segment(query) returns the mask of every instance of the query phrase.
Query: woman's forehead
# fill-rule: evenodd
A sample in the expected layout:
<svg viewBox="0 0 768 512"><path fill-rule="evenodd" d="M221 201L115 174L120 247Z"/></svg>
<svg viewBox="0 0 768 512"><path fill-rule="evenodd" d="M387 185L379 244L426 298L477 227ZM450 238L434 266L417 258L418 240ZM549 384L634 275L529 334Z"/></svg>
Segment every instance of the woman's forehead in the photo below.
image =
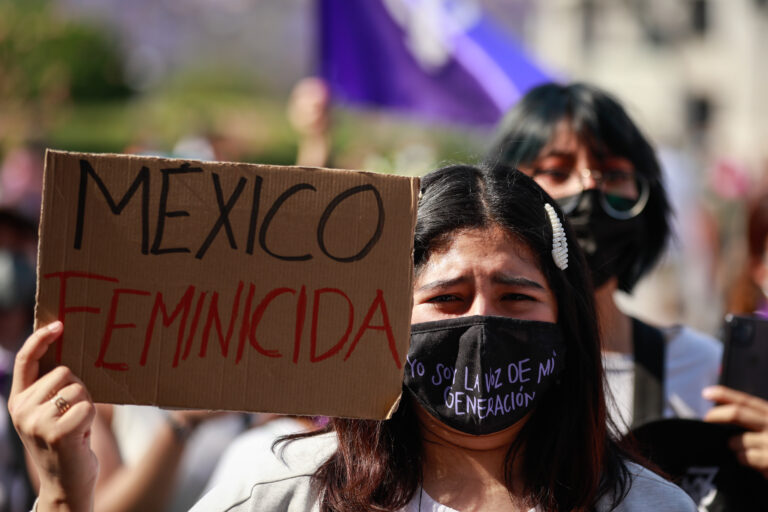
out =
<svg viewBox="0 0 768 512"><path fill-rule="evenodd" d="M596 158L604 158L610 156L614 156L606 146L604 142L598 139L588 130L584 127L577 127L571 122L569 118L564 118L557 122L552 131L550 139L546 142L540 151L539 156L544 156L548 154L571 155L575 155L579 150L584 150L588 151L590 155Z"/></svg>
<svg viewBox="0 0 768 512"><path fill-rule="evenodd" d="M540 272L540 263L535 253L526 241L520 236L497 225L487 227L462 229L447 234L439 244L431 249L428 259L417 275L417 279L425 274L430 274L434 271L443 272L458 271L460 266L501 266L526 268Z"/></svg>

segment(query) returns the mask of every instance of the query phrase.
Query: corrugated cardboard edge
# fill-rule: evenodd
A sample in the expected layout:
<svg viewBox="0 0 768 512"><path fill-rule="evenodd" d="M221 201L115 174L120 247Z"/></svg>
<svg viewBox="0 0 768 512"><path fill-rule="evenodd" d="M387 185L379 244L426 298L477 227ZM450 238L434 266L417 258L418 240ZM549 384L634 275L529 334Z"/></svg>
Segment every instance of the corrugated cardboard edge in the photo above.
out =
<svg viewBox="0 0 768 512"><path fill-rule="evenodd" d="M415 177L411 179L411 210L412 214L410 244L410 264L409 289L413 290L414 272L414 242L418 208L418 204L421 197L420 177ZM384 419L389 420L397 410L402 399L402 386L401 391L391 406ZM409 311L413 311L413 293L409 293ZM405 366L403 364L403 372ZM407 355L408 350L405 351Z"/></svg>
<svg viewBox="0 0 768 512"><path fill-rule="evenodd" d="M229 166L235 166L248 165L266 167L272 167L289 168L306 171L328 171L338 173L347 173L376 175L380 175L384 174L410 180L413 187L413 180L416 180L417 193L420 181L420 178L400 175L396 173L384 173L371 171L337 168L317 167L290 165L249 162L221 161L213 160L203 160L191 158L137 154L105 153L82 152L76 151L69 151L46 148L46 162L55 155L73 155L79 157L118 157L130 159L147 159L161 161L182 161L206 165ZM45 184L42 191L45 192Z"/></svg>
<svg viewBox="0 0 768 512"><path fill-rule="evenodd" d="M37 237L38 242L37 247L36 270L36 285L34 315L34 331L41 327L38 324L38 311L39 297L41 285L41 267L42 239L43 227L46 222L46 214L44 206L46 203L46 197L48 193L48 188L47 177L53 166L53 159L56 151L47 148L45 153L44 162L44 168L41 195L40 213Z"/></svg>

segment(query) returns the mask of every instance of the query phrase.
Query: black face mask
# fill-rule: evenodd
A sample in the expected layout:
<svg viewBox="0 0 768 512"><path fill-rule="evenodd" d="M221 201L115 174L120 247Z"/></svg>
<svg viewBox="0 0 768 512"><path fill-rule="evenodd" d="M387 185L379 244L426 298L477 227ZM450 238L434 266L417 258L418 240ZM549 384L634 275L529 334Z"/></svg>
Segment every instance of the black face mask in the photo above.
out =
<svg viewBox="0 0 768 512"><path fill-rule="evenodd" d="M617 219L607 214L601 205L601 191L594 189L581 192L580 197L570 196L557 200L562 205L578 201L575 207L567 216L581 248L585 254L595 288L599 288L614 276L621 276L630 269L637 259L637 254L642 250L645 239L643 212L629 219Z"/></svg>
<svg viewBox="0 0 768 512"><path fill-rule="evenodd" d="M411 325L411 346L406 362L404 384L427 411L441 422L461 432L476 435L490 434L508 428L530 412L563 368L565 348L559 326L553 323L485 316L470 316Z"/></svg>

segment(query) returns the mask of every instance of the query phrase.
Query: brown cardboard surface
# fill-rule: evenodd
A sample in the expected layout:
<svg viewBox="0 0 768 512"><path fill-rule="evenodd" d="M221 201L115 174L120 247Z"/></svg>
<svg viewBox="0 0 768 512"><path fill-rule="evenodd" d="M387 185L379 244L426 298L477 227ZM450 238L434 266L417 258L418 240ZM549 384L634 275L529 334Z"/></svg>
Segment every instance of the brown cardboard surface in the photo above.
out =
<svg viewBox="0 0 768 512"><path fill-rule="evenodd" d="M412 294L412 250L419 179L352 171L189 161L137 156L72 153L47 151L40 236L36 322L39 326L60 318L64 323L64 336L45 355L43 368L67 364L86 384L96 402L370 418L386 418L399 396L408 344Z"/></svg>

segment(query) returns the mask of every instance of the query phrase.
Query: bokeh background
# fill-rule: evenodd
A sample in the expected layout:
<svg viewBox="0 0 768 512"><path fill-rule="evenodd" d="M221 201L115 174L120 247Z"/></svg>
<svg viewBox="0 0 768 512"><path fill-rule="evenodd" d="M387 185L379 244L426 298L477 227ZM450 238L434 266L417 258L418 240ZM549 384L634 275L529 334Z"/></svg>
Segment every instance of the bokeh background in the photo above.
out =
<svg viewBox="0 0 768 512"><path fill-rule="evenodd" d="M33 219L39 215L39 190L44 148L97 152L129 152L277 164L295 163L298 139L285 110L296 82L319 71L319 20L316 0L0 0L0 205L15 207ZM724 294L743 261L744 204L750 195L763 187L768 170L768 0L466 0L485 11L539 68L558 81L590 81L616 94L656 146L664 166L676 214L677 236L660 268L624 303L642 317L663 324L682 321L715 334L722 320ZM331 98L331 166L418 175L444 162L480 160L494 126L431 120L399 110L353 106ZM662 286L664 301L643 299Z"/></svg>

